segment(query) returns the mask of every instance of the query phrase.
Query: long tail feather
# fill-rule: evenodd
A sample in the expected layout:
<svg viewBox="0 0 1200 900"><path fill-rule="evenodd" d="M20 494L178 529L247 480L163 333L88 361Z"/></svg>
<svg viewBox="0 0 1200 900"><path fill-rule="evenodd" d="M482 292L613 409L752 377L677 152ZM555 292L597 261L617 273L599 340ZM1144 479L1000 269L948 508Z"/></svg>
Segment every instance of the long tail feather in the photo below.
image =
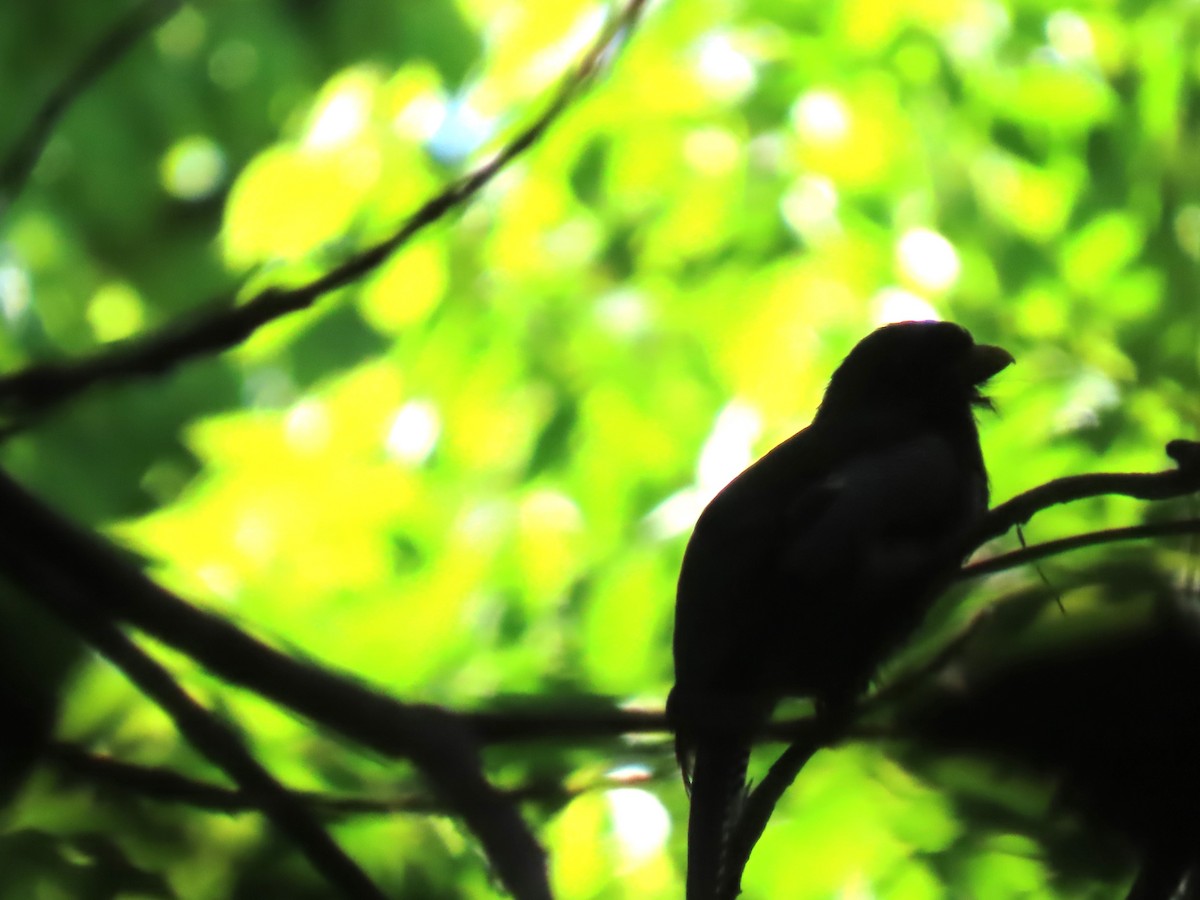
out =
<svg viewBox="0 0 1200 900"><path fill-rule="evenodd" d="M749 743L732 739L723 739L718 742L706 740L696 748L691 775L691 804L688 835L688 865L686 894L687 900L716 900L721 889L730 834L743 799L749 752Z"/></svg>

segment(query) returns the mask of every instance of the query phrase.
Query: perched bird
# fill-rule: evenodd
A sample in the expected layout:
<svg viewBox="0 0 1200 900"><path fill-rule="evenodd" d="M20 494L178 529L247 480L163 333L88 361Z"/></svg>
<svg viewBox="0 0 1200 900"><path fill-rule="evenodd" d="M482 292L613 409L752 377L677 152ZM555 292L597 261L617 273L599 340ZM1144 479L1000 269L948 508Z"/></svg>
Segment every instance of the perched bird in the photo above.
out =
<svg viewBox="0 0 1200 900"><path fill-rule="evenodd" d="M677 590L674 643L676 681L667 705L690 798L687 900L707 900L718 895L727 840L744 787L751 740L783 696L812 697L826 718L848 708L884 657L917 626L942 576L960 562L962 536L987 509L988 485L972 407L990 405L978 387L1013 361L1001 348L977 344L963 327L943 322L902 322L881 327L859 342L835 371L812 424L774 448L729 483L702 512L686 549Z"/></svg>

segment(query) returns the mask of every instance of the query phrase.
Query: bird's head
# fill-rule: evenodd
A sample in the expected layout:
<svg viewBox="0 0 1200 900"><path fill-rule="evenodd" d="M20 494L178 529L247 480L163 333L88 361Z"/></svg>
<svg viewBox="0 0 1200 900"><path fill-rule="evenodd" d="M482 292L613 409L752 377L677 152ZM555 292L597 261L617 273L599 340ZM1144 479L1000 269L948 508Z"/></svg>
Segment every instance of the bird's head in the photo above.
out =
<svg viewBox="0 0 1200 900"><path fill-rule="evenodd" d="M835 410L855 410L892 407L905 410L926 409L935 414L948 410L968 411L972 405L990 406L990 402L981 392L982 385L1014 361L1012 356L1000 347L975 343L967 329L949 322L914 321L889 324L875 330L856 345L833 374L821 405L821 413L828 415Z"/></svg>

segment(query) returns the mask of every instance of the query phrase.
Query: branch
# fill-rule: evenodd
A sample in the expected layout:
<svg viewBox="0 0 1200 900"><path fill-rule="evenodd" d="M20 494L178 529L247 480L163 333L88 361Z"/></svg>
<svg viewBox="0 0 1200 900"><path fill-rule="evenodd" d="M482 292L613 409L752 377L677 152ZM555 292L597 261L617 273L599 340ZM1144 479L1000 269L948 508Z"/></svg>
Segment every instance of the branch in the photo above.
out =
<svg viewBox="0 0 1200 900"><path fill-rule="evenodd" d="M143 0L112 27L87 53L49 95L35 113L29 124L0 163L0 215L14 202L23 190L36 163L41 156L56 126L72 103L130 51L144 35L164 21L181 6L181 0Z"/></svg>
<svg viewBox="0 0 1200 900"><path fill-rule="evenodd" d="M253 808L262 811L341 895L360 900L385 900L385 896L312 817L305 806L274 779L249 752L235 733L187 694L170 674L96 609L59 560L46 560L29 553L16 535L7 534L0 552L6 575L24 591L49 608L165 711L192 746L236 783Z"/></svg>
<svg viewBox="0 0 1200 900"><path fill-rule="evenodd" d="M97 786L123 791L162 803L177 803L212 812L231 813L250 811L256 808L244 791L185 776L170 769L129 763L89 753L69 743L57 743L48 748L47 757L65 775L83 779ZM314 813L325 816L392 814L449 815L452 811L436 798L423 794L410 793L388 797L341 795L312 791L292 791L293 796L301 799ZM600 777L571 788L556 780L535 782L501 792L513 802L562 803L588 792L651 782L663 776L663 772L651 771Z"/></svg>
<svg viewBox="0 0 1200 900"><path fill-rule="evenodd" d="M372 272L416 235L468 201L493 180L502 169L538 142L603 66L620 42L627 39L648 0L630 0L560 84L544 111L503 146L496 155L417 208L389 238L359 252L317 279L295 288L267 288L238 307L228 295L209 302L213 310L187 322L172 323L161 330L111 347L91 357L74 362L36 364L0 379L0 411L15 420L43 412L100 383L162 374L191 359L223 352L250 338L258 329L283 316L309 308L327 294L350 285Z"/></svg>
<svg viewBox="0 0 1200 900"><path fill-rule="evenodd" d="M475 711L461 714L479 741L487 745L544 740L571 740L621 737L633 734L662 734L670 730L665 714L658 710L596 709L595 701L602 698L589 697L576 704L544 704L535 709L495 711Z"/></svg>
<svg viewBox="0 0 1200 900"><path fill-rule="evenodd" d="M1086 547L1131 540L1189 534L1200 534L1200 519L1184 519L1094 531L1033 545L964 566L956 575L956 580L965 580L984 576L1030 563L1040 559Z"/></svg>
<svg viewBox="0 0 1200 900"><path fill-rule="evenodd" d="M261 695L382 754L410 759L476 836L507 889L520 900L548 900L550 893L545 873L544 854L514 806L483 777L472 731L457 716L437 707L404 703L369 689L353 680L291 657L249 635L221 617L196 608L154 582L110 542L65 520L0 470L0 551L7 550L6 568L34 559L49 570L66 569L93 613L129 623L186 654L218 676Z"/></svg>
<svg viewBox="0 0 1200 900"><path fill-rule="evenodd" d="M1102 473L1064 477L1033 488L993 508L969 537L967 543L969 549L974 550L987 541L1002 535L1014 526L1026 523L1038 512L1053 506L1081 499L1110 495L1120 495L1143 500L1165 500L1200 492L1200 442L1176 440L1167 444L1166 453L1177 462L1177 469L1155 473Z"/></svg>

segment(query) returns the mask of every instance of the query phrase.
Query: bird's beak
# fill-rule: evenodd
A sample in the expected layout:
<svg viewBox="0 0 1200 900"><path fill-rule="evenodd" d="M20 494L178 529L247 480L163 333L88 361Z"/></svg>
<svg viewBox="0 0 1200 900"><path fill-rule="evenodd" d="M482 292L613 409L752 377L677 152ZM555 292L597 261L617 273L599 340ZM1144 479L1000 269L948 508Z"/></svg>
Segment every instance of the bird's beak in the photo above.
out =
<svg viewBox="0 0 1200 900"><path fill-rule="evenodd" d="M966 372L969 383L976 385L983 383L1014 362L1014 358L1009 352L998 346L980 344L973 347L966 363Z"/></svg>

